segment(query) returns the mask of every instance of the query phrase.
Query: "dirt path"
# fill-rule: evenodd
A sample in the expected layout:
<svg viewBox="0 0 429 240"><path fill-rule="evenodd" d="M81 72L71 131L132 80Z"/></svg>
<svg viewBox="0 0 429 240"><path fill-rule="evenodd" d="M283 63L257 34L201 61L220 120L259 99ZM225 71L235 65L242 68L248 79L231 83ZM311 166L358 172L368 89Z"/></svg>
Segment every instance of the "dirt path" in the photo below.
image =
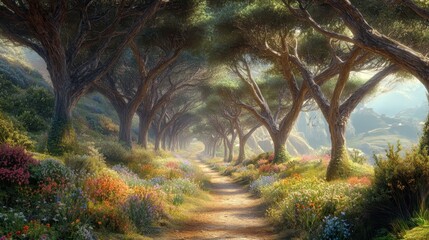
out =
<svg viewBox="0 0 429 240"><path fill-rule="evenodd" d="M241 186L235 183L228 177L222 176L201 162L196 162L199 166L210 178L210 183L209 190L212 198L207 205L195 211L194 216L191 217L192 221L184 224L181 229L174 230L163 235L160 239L199 239L203 240L222 239L277 239L277 237L264 218L264 210L261 204L261 200L254 198Z"/></svg>

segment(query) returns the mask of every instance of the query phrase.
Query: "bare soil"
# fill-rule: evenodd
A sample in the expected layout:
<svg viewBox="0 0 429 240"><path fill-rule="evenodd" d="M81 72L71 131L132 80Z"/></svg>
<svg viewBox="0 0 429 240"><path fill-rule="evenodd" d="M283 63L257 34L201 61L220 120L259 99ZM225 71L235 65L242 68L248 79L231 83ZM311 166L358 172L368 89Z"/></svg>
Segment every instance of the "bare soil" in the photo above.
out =
<svg viewBox="0 0 429 240"><path fill-rule="evenodd" d="M199 166L210 179L210 184L209 188L211 199L206 205L200 207L192 213L189 221L185 223L178 229L174 229L156 238L159 239L196 239L201 240L228 239L280 239L274 232L273 229L265 219L264 214L265 211L261 200L254 197L240 185L233 182L231 178L219 174L201 162L196 162Z"/></svg>

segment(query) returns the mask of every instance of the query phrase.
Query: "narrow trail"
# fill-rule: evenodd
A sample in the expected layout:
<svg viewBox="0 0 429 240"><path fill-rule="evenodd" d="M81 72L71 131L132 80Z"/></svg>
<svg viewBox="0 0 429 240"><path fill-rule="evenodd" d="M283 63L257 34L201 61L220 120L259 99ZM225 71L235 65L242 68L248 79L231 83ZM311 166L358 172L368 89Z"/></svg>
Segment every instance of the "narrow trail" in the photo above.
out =
<svg viewBox="0 0 429 240"><path fill-rule="evenodd" d="M185 223L180 229L174 230L163 235L158 239L198 239L204 240L225 239L279 239L264 217L264 210L261 200L253 197L241 186L235 183L228 177L223 176L211 169L200 161L196 161L197 164L210 179L210 184L209 188L211 199L208 204L196 210L191 217L189 222Z"/></svg>

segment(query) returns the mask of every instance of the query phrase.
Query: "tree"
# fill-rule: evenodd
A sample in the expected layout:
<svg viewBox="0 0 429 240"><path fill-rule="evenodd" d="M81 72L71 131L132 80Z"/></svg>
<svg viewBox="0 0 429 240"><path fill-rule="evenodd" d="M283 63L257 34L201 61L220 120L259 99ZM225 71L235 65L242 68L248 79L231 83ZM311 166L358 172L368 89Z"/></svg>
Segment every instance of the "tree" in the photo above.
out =
<svg viewBox="0 0 429 240"><path fill-rule="evenodd" d="M388 26L384 22L377 24L377 29L368 23L367 19L380 15L376 13L368 14L366 18L362 13L355 5L359 4L363 10L363 6L370 1L355 2L353 5L350 1L326 0L314 2L323 4L321 5L316 5L316 8L326 8L326 4L334 9L341 18L343 22L353 35L352 37L323 25L318 21L313 18L309 10L313 6L310 2L301 0L291 1L282 0L286 5L295 15L309 23L315 30L327 37L343 41L352 43L362 48L380 55L388 59L413 75L429 90L429 59L426 54L422 52L427 46L428 40L424 37L428 31L428 26L423 22L428 20L428 15L427 5L423 2L417 3L411 0L405 0L391 1L393 7L388 8L389 13L389 21L394 21L396 16L392 10L398 7L404 6L414 13L418 17L420 17L420 22L414 20L408 13L405 22L412 22L405 25L409 28L413 29L415 34L420 34L419 41L409 41L408 36L413 34L403 34L404 27L398 34L391 36L378 30ZM428 137L425 135L429 132L425 131L422 137L421 144L425 144ZM393 24L388 24L390 34L392 29ZM386 9L386 7L381 7L377 9ZM418 26L415 30L412 26ZM378 4L383 4L380 0ZM405 19L400 19L403 23ZM415 45L420 42L420 46Z"/></svg>
<svg viewBox="0 0 429 240"><path fill-rule="evenodd" d="M151 89L144 97L140 106L137 111L139 118L139 142L144 148L148 148L148 135L150 127L157 113L164 107L171 103L174 98L174 96L186 89L195 87L202 84L207 77L208 77L207 72L203 67L203 61L193 56L186 54L174 64L169 67L166 71L155 80L151 87Z"/></svg>
<svg viewBox="0 0 429 240"><path fill-rule="evenodd" d="M155 125L156 132L155 147L155 151L159 151L161 148L162 139L166 137L166 132L181 118L195 108L200 104L199 97L199 92L193 91L193 89L187 89L180 94L176 95L171 102L172 104L166 105L158 114L158 118Z"/></svg>
<svg viewBox="0 0 429 240"><path fill-rule="evenodd" d="M386 77L400 70L395 64L384 68L363 84L356 86L347 95L346 87L350 82L350 73L353 67L355 61L361 49L353 49L352 52L353 57L349 59L341 70L332 93L329 101L322 91L320 86L315 83L312 77L305 78L311 88L314 98L318 105L328 124L331 138L331 159L329 163L326 175L326 179L329 181L348 176L350 169L348 165L349 159L346 145L345 132L347 123L351 113L363 99L366 96L376 87L378 83ZM307 71L303 69L301 71ZM311 75L309 72L307 75Z"/></svg>
<svg viewBox="0 0 429 240"><path fill-rule="evenodd" d="M118 115L120 122L119 141L131 148L131 129L132 119L138 108L151 89L154 82L167 68L177 60L181 51L181 47L176 48L172 51L166 51L162 48L158 49L151 47L145 51L141 51L135 42L131 47L133 59L125 59L122 64L115 68L115 73L106 75L105 79L94 84L94 88L106 97L114 107ZM135 60L136 64L132 64Z"/></svg>
<svg viewBox="0 0 429 240"><path fill-rule="evenodd" d="M0 0L0 34L14 42L32 49L46 62L54 90L55 100L54 114L48 140L48 150L54 154L60 154L65 151L67 142L73 141L73 130L71 124L71 111L83 94L89 89L91 84L105 75L115 64L123 50L140 30L146 26L163 4L161 0L135 1L97 1L81 0L67 1L63 0L23 1Z"/></svg>
<svg viewBox="0 0 429 240"><path fill-rule="evenodd" d="M281 1L252 1L249 5L233 4L227 5L227 10L232 9L230 14L220 15L216 29L220 38L216 41L217 45L214 49L214 59L220 58L222 62L227 64L241 81L247 85L248 95L252 97L255 105L242 104L243 108L249 111L267 128L274 143L275 163L287 159L284 145L301 111L311 97L309 87L298 67L298 56L303 56L307 67L313 69L316 74L314 78L317 84L321 85L339 73L344 62L338 60L331 50L329 41L319 35L314 34L312 29L305 26L295 18L293 14L280 8ZM271 63L275 73L283 78L284 86L288 89L281 94L287 95L289 102L281 112L270 109L269 102L265 99L252 75L252 70L247 61L250 57ZM361 56L356 62L364 61L367 57ZM236 8L245 9L237 12ZM345 56L343 60L347 59L351 56ZM300 48L294 46L305 46Z"/></svg>

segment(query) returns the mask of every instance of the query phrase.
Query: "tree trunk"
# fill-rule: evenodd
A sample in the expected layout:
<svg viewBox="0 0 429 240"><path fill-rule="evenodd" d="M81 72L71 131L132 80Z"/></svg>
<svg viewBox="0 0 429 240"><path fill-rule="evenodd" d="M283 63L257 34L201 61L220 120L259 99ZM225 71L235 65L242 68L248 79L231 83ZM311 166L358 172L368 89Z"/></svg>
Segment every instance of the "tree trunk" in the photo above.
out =
<svg viewBox="0 0 429 240"><path fill-rule="evenodd" d="M228 150L227 143L226 139L223 140L224 152L224 156L223 158L226 163L228 155Z"/></svg>
<svg viewBox="0 0 429 240"><path fill-rule="evenodd" d="M420 140L419 146L420 152L423 152L426 148L426 151L429 151L429 115L428 115L425 123L423 127L423 132L421 137Z"/></svg>
<svg viewBox="0 0 429 240"><path fill-rule="evenodd" d="M148 147L149 139L148 140L149 131L151 124L151 123L145 113L138 113L139 119L139 128L138 143L145 149L149 148Z"/></svg>
<svg viewBox="0 0 429 240"><path fill-rule="evenodd" d="M50 154L55 155L60 155L70 150L76 141L76 137L71 121L71 111L75 103L72 98L70 92L66 90L64 91L59 91L57 88L55 91L55 105L54 114L51 127L48 138L47 144L47 148Z"/></svg>
<svg viewBox="0 0 429 240"><path fill-rule="evenodd" d="M155 151L159 151L160 149L161 144L162 136L164 133L164 131L163 131L159 133L158 133L155 140ZM171 143L171 139L170 138L170 143ZM170 145L170 150L171 148L171 144Z"/></svg>
<svg viewBox="0 0 429 240"><path fill-rule="evenodd" d="M236 132L233 132L231 137L231 141L228 143L228 147L229 151L227 162L232 162L234 154L234 145L237 134Z"/></svg>
<svg viewBox="0 0 429 240"><path fill-rule="evenodd" d="M273 163L281 163L286 161L290 158L286 150L285 144L286 144L287 137L279 132L273 135L272 138L272 139L274 147L274 158Z"/></svg>
<svg viewBox="0 0 429 240"><path fill-rule="evenodd" d="M119 141L126 146L130 148L132 147L131 132L132 120L133 116L128 109L124 109L120 111L122 112L118 112L119 120L120 123L119 128Z"/></svg>
<svg viewBox="0 0 429 240"><path fill-rule="evenodd" d="M236 161L236 164L238 164L242 163L246 156L245 155L245 147L249 138L250 138L251 134L247 134L241 137L239 135L239 152L238 157Z"/></svg>
<svg viewBox="0 0 429 240"><path fill-rule="evenodd" d="M212 158L216 157L216 153L217 141L219 140L215 140L213 141L212 150L211 156Z"/></svg>
<svg viewBox="0 0 429 240"><path fill-rule="evenodd" d="M346 121L341 121L341 118L337 118L331 122L330 120L329 126L331 138L331 159L329 163L326 176L326 180L330 181L341 178L344 178L348 176L350 172L349 158L346 146L345 131Z"/></svg>

